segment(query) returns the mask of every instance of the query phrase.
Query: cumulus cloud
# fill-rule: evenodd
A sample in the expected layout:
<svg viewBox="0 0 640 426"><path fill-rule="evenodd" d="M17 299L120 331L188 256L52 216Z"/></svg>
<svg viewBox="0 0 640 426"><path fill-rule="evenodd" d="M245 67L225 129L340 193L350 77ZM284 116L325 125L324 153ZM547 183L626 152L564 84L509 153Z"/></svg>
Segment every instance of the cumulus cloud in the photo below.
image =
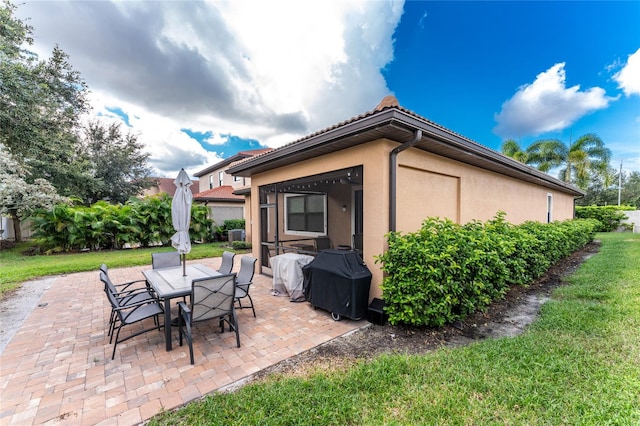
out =
<svg viewBox="0 0 640 426"><path fill-rule="evenodd" d="M560 130L568 127L580 118L589 113L607 107L612 98L606 96L604 88L594 87L582 92L579 85L566 87L565 63L559 63L554 65L546 71L537 75L534 82L521 86L512 98L503 103L501 111L494 116L497 124L493 132L504 138L524 136L536 136L545 132Z"/></svg>
<svg viewBox="0 0 640 426"><path fill-rule="evenodd" d="M130 117L138 117L133 126L152 154L152 164L161 172L174 173L162 147L169 146L191 155L175 155L180 161L205 162L210 156L198 142L187 143L182 128L219 135L231 135L257 140L267 146L277 146L374 107L389 91L380 70L393 59L393 33L402 16L403 2L340 1L306 2L280 0L272 2L206 0L183 2L58 1L54 2L28 1L18 9L18 16L30 17L29 24L34 27L35 51L42 57L48 56L55 42L70 56L70 62L89 84L97 111L117 108Z"/></svg>
<svg viewBox="0 0 640 426"><path fill-rule="evenodd" d="M620 71L616 73L613 77L626 96L636 95L640 95L640 48L634 53L629 56L627 62Z"/></svg>

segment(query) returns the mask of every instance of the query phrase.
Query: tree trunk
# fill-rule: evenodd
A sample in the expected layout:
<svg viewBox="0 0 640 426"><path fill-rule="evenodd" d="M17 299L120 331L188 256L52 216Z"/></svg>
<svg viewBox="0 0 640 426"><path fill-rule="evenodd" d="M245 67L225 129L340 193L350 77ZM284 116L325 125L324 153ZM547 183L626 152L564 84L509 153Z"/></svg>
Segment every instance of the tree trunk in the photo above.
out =
<svg viewBox="0 0 640 426"><path fill-rule="evenodd" d="M12 218L13 226L14 228L15 242L20 242L22 241L21 232L21 226L20 219L14 215Z"/></svg>

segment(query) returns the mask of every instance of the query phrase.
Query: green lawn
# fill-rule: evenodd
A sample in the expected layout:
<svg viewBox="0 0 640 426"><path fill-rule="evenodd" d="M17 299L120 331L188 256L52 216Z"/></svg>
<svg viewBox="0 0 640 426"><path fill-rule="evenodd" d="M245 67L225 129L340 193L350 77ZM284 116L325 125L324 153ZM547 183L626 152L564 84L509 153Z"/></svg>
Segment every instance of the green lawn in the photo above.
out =
<svg viewBox="0 0 640 426"><path fill-rule="evenodd" d="M111 268L151 264L151 253L162 251L176 251L171 247L163 247L147 248L113 251L103 251L69 254L26 256L22 254L32 246L28 243L22 243L11 249L0 250L0 297L7 291L17 288L21 282L39 277L85 271L97 270L103 262ZM223 243L211 243L209 244L193 244L191 252L187 256L187 260L221 256L224 250L232 250Z"/></svg>
<svg viewBox="0 0 640 426"><path fill-rule="evenodd" d="M262 382L248 385L233 393L212 395L175 412L160 415L151 420L151 425L223 424L230 425L336 425L427 424L450 425L640 425L640 234L598 234L603 243L601 252L587 261L569 280L570 284L556 291L551 301L544 305L539 319L520 337L489 340L458 349L444 348L422 356L381 356L370 362L363 362L347 371L318 372L308 377L273 376Z"/></svg>

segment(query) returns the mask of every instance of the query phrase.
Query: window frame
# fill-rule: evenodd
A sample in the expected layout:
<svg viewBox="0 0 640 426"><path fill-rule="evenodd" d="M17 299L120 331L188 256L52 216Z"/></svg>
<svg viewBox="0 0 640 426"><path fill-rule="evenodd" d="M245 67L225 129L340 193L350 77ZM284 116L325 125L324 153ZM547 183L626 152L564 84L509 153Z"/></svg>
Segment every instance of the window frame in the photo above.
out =
<svg viewBox="0 0 640 426"><path fill-rule="evenodd" d="M317 237L327 235L327 224L328 202L328 197L326 193L285 193L283 201L284 219L284 235L295 235L313 237ZM305 197L304 209L305 208L304 214L307 215L308 213L306 210L307 206L306 197L310 196L322 196L323 200L323 228L322 232L308 231L304 231L289 229L289 223L288 200L289 198L300 197Z"/></svg>

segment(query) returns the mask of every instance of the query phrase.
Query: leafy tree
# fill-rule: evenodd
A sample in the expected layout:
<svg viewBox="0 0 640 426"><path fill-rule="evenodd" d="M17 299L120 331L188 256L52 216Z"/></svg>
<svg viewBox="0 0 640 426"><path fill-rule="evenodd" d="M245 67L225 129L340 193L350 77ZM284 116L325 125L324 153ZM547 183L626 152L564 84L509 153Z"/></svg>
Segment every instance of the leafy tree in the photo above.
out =
<svg viewBox="0 0 640 426"><path fill-rule="evenodd" d="M20 222L28 217L37 210L51 208L54 204L66 201L64 197L59 196L53 186L44 179L35 179L31 184L23 178L28 175L28 171L6 151L4 146L0 143L0 214L12 218L15 234L15 238L18 242L22 240Z"/></svg>
<svg viewBox="0 0 640 426"><path fill-rule="evenodd" d="M559 179L573 183L583 189L587 187L592 176L606 172L611 154L609 149L605 146L603 141L593 132L580 137L570 145L566 145L558 139L539 140L530 145L527 149L529 163L537 165L539 170L546 172L555 167L562 167L558 175Z"/></svg>
<svg viewBox="0 0 640 426"><path fill-rule="evenodd" d="M529 157L527 151L522 149L522 148L518 142L512 139L508 139L503 142L501 149L502 154L503 154L520 162L527 164Z"/></svg>
<svg viewBox="0 0 640 426"><path fill-rule="evenodd" d="M623 181L621 195L621 204L626 205L635 206L636 208L640 208L640 172L635 171L626 176L623 171Z"/></svg>
<svg viewBox="0 0 640 426"><path fill-rule="evenodd" d="M78 72L73 70L68 61L68 55L57 46L54 47L50 58L46 61L39 60L35 54L23 48L32 44L32 27L13 17L16 7L5 0L0 9L0 141L16 159L20 160L29 172L28 182L32 183L37 179L47 179L62 195L76 195L90 177L87 160L77 148L78 140L74 132L80 118L89 108L86 97L88 89Z"/></svg>
<svg viewBox="0 0 640 426"><path fill-rule="evenodd" d="M576 201L577 205L584 206L598 206L617 205L618 201L619 189L618 185L621 180L621 184L620 199L621 205L627 205L640 207L640 172L635 172L627 173L623 171L621 178L619 180L619 172L610 167L605 175L599 175L594 177L586 190L587 194Z"/></svg>
<svg viewBox="0 0 640 426"><path fill-rule="evenodd" d="M129 198L140 194L142 190L151 186L153 182L149 177L152 171L147 162L149 154L143 152L143 145L139 143L136 136L130 133L123 135L120 124L115 124L106 125L97 121L94 121L85 126L83 143L90 161L95 185L85 197L89 204L93 201L105 199L117 203L125 203Z"/></svg>
<svg viewBox="0 0 640 426"><path fill-rule="evenodd" d="M584 206L591 205L606 205L617 204L617 194L618 174L615 169L609 167L607 171L593 176L585 189L586 195L582 198L576 200L576 204Z"/></svg>

